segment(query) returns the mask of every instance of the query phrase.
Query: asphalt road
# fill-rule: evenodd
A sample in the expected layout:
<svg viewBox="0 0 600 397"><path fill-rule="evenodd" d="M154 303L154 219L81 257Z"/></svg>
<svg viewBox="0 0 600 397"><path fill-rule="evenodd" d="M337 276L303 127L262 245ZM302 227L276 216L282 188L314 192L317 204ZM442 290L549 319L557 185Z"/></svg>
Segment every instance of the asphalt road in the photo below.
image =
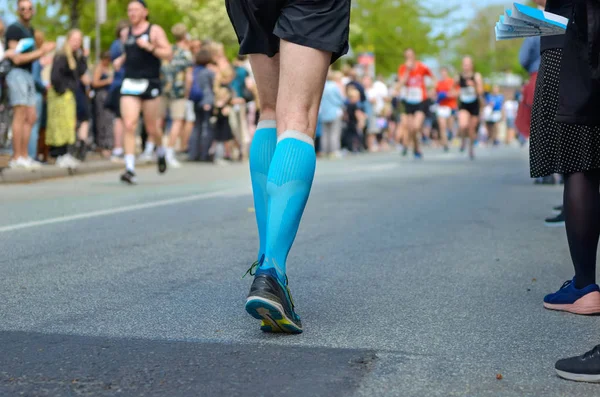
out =
<svg viewBox="0 0 600 397"><path fill-rule="evenodd" d="M456 153L427 152L423 162L400 158L396 153L352 157L337 161L320 161L312 194L288 266L290 285L306 330L299 336L265 335L242 307L251 280L241 278L255 256L257 240L246 164L223 167L193 165L158 176L153 168L139 171L140 186L119 185L116 172L23 185L0 186L0 396L466 396L600 396L600 386L565 382L556 377L552 366L558 358L584 352L600 341L600 317L579 317L543 310L542 297L573 275L563 228L546 229L542 221L560 201L561 187L535 187L529 178L526 150L504 149L482 151L474 163Z"/></svg>

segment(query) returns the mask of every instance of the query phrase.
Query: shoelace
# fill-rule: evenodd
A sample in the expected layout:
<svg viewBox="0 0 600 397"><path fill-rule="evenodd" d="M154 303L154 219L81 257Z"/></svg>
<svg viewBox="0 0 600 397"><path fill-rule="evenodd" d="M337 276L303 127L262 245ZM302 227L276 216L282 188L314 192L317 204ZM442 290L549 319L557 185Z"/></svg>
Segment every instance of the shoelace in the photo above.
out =
<svg viewBox="0 0 600 397"><path fill-rule="evenodd" d="M249 274L250 276L254 276L256 272L256 270L259 266L260 265L260 261L256 260L246 272L243 276L242 278L244 278Z"/></svg>
<svg viewBox="0 0 600 397"><path fill-rule="evenodd" d="M573 280L568 280L564 282L561 288L562 289L566 288L567 287L572 284Z"/></svg>

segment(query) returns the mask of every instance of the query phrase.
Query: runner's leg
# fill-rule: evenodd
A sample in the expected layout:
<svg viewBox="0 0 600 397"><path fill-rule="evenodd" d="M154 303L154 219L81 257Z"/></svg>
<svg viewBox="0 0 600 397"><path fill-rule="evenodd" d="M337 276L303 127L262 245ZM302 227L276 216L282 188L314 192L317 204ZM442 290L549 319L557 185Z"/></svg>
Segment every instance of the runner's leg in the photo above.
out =
<svg viewBox="0 0 600 397"><path fill-rule="evenodd" d="M474 151L475 143L477 139L477 131L479 124L479 117L477 116L471 116L469 122L469 129L468 127L469 135L469 155L471 159L474 159Z"/></svg>
<svg viewBox="0 0 600 397"><path fill-rule="evenodd" d="M140 98L132 96L122 96L120 100L120 106L123 125L124 138L123 141L124 145L126 171L135 174L135 157L136 135L136 131L140 115L142 104Z"/></svg>
<svg viewBox="0 0 600 397"><path fill-rule="evenodd" d="M425 113L421 111L417 111L413 117L412 129L413 128L412 134L412 138L414 143L414 154L421 154L420 147L420 136L423 126L425 119Z"/></svg>
<svg viewBox="0 0 600 397"><path fill-rule="evenodd" d="M269 198L267 223L265 268L274 267L280 279L285 280L287 256L297 233L300 222L311 188L316 165L316 158L313 139L315 132L319 107L327 73L331 59L331 53L303 46L282 40L280 49L281 55L279 89L276 108L277 120L278 141L269 172L267 186Z"/></svg>
<svg viewBox="0 0 600 397"><path fill-rule="evenodd" d="M142 108L144 125L149 138L153 141L156 147L156 152L158 159L158 169L160 173L164 173L166 170L166 151L163 145L162 130L158 128L157 119L157 115L159 114L160 106L160 98L155 98L153 99L149 99L142 101Z"/></svg>
<svg viewBox="0 0 600 397"><path fill-rule="evenodd" d="M254 54L249 57L255 78L261 107L260 119L249 149L249 158L250 172L253 191L256 220L259 234L259 241L258 260L260 261L265 253L266 238L268 197L267 192L267 180L271 163L277 142L277 133L275 120L277 96L279 85L279 53L272 58L261 54Z"/></svg>

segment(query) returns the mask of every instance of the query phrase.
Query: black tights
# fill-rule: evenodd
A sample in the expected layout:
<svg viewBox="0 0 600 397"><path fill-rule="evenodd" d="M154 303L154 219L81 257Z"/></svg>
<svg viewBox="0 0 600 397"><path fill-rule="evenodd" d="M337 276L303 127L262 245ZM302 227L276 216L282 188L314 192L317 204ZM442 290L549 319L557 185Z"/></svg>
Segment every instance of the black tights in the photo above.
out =
<svg viewBox="0 0 600 397"><path fill-rule="evenodd" d="M600 170L569 174L565 176L564 203L567 236L571 255L575 270L575 287L579 289L595 283L596 275L596 258L600 232Z"/></svg>

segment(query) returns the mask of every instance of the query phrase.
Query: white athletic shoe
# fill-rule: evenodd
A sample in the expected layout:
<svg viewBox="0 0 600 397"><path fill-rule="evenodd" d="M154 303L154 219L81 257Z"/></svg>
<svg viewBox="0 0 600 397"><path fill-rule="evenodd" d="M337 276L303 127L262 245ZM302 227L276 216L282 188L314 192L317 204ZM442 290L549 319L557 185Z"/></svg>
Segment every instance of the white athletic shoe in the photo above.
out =
<svg viewBox="0 0 600 397"><path fill-rule="evenodd" d="M167 161L168 165L169 168L178 169L182 167L181 163L174 157L170 158L171 157L167 157Z"/></svg>
<svg viewBox="0 0 600 397"><path fill-rule="evenodd" d="M20 157L9 161L9 168L14 169L32 169L27 161L27 160L22 157Z"/></svg>
<svg viewBox="0 0 600 397"><path fill-rule="evenodd" d="M140 163L144 163L148 164L156 161L156 159L154 157L153 153L143 152L139 157L137 161Z"/></svg>
<svg viewBox="0 0 600 397"><path fill-rule="evenodd" d="M28 157L24 160L30 165L28 166L32 169L39 169L42 167L41 163L37 161L30 157Z"/></svg>

